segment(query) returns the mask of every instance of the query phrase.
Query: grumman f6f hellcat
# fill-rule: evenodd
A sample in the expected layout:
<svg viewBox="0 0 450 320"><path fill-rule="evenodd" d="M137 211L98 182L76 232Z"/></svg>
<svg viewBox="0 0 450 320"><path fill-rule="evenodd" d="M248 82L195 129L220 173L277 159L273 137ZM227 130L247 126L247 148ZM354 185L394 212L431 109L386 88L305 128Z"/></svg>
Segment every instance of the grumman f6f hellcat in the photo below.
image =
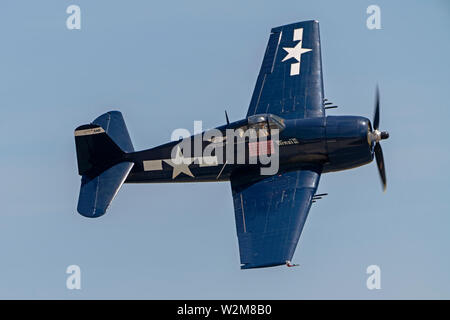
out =
<svg viewBox="0 0 450 320"><path fill-rule="evenodd" d="M272 29L246 117L241 120L227 123L213 130L208 130L195 136L174 141L144 151L135 151L121 113L117 111L106 112L90 124L79 126L75 131L78 171L82 178L77 211L85 217L99 217L103 215L123 183L150 183L230 181L234 206L242 269L265 267L280 265L292 266L291 261L311 205L326 194L316 194L321 174L350 169L370 163L375 157L384 190L386 186L386 177L383 157L380 141L389 137L389 133L379 130L380 117L379 96L377 88L373 122L362 116L326 116L326 110L334 107L324 96L319 28L318 21L307 21L277 27Z"/></svg>

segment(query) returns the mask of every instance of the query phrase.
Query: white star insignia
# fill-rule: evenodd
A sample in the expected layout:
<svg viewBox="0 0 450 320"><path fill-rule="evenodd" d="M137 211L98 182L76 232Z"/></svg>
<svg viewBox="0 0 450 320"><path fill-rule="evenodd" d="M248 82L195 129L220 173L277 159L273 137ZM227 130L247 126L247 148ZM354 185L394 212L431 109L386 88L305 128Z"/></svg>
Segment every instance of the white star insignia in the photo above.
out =
<svg viewBox="0 0 450 320"><path fill-rule="evenodd" d="M195 177L194 176L191 171L190 172L189 166L192 162L192 158L185 158L181 152L180 148L181 147L177 146L177 151L176 158L174 159L164 159L163 161L172 166L173 170L172 179L174 179L181 173L183 173L191 177Z"/></svg>
<svg viewBox="0 0 450 320"><path fill-rule="evenodd" d="M312 49L306 48L302 48L302 46L303 28L299 28L294 30L293 39L293 41L300 41L293 47L286 47L282 48L287 52L287 55L283 58L282 62L283 62L292 58L294 58L297 62L291 64L290 75L292 76L301 74L300 73L300 65L301 55L308 52L312 51Z"/></svg>
<svg viewBox="0 0 450 320"><path fill-rule="evenodd" d="M291 48L287 47L282 48L288 53L283 59L282 62L283 62L291 58L293 58L300 62L301 56L302 54L307 52L312 51L312 49L304 48L302 48L302 41L300 41L296 46Z"/></svg>

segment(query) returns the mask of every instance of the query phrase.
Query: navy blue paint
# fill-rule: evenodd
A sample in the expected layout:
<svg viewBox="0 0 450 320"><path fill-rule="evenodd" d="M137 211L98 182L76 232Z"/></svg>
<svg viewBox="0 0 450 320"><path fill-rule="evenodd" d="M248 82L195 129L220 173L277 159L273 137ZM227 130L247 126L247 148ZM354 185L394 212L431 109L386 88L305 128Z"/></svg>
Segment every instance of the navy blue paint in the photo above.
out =
<svg viewBox="0 0 450 320"><path fill-rule="evenodd" d="M371 126L370 120L364 117L352 116L326 116L327 123L326 128L327 152L329 161L324 166L324 172L343 170L360 166L371 162L374 156L373 151L374 144L368 142L367 137L368 131Z"/></svg>
<svg viewBox="0 0 450 320"><path fill-rule="evenodd" d="M134 152L134 148L131 141L127 128L122 115L119 111L110 111L100 116L93 121L93 123L102 127L110 138L120 147L122 151L127 152Z"/></svg>
<svg viewBox="0 0 450 320"><path fill-rule="evenodd" d="M322 69L320 45L319 25L318 21L306 21L278 27L272 29L265 55L252 97L247 116L260 113L272 113L285 118L297 118L320 117L325 115L323 103L324 96L323 89ZM299 41L293 41L294 29L303 28L303 34L302 47L313 50L301 55L300 75L290 76L290 65L297 60L292 59L282 62L287 53L282 47L294 47Z"/></svg>
<svg viewBox="0 0 450 320"><path fill-rule="evenodd" d="M374 156L373 143L368 142L368 134L371 124L367 118L352 116L325 116L319 30L318 21L307 21L273 28L249 108L247 117L257 114L276 114L284 119L284 128L280 133L279 142L295 140L293 144L282 144L279 148L279 172L271 177L260 175L261 164L232 164L204 167L194 164L188 166L194 177L182 173L172 180L173 167L162 161L162 170L144 171L143 161L170 159L172 148L181 141L175 141L135 153L121 113L116 111L109 112L94 120L94 125L100 125L107 133L76 138L78 163L89 169L93 165L95 174L83 175L78 208L81 214L88 217L98 217L104 213L123 182L136 183L231 181L242 269L279 265L291 260L304 225L322 173L353 168L371 162ZM290 67L296 60L280 62L287 54L282 48L295 46L298 42L293 40L293 31L298 28L303 28L303 47L314 49L301 56L300 75L290 76ZM215 128L223 132L248 125L250 121L247 118ZM201 156L192 153L183 155L189 157ZM203 141L203 149L210 143ZM78 127L79 129L88 128L92 125Z"/></svg>
<svg viewBox="0 0 450 320"><path fill-rule="evenodd" d="M106 211L112 200L133 166L133 162L123 162L113 166L94 178L89 178L83 175L82 179L77 210L82 216L93 218L102 216Z"/></svg>
<svg viewBox="0 0 450 320"><path fill-rule="evenodd" d="M284 264L291 260L304 225L311 205L311 200L317 189L320 176L320 169L314 170L304 170L286 173L279 176L273 176L257 182L241 191L233 186L234 181L232 180L233 199L234 203L236 226L239 243L241 264L242 269L261 267L266 267Z"/></svg>
<svg viewBox="0 0 450 320"><path fill-rule="evenodd" d="M87 127L101 126L106 133L83 136L76 136L77 153L79 166L81 162L89 163L93 168L82 175L78 207L78 212L84 216L89 217L98 217L103 215L126 178L134 164L133 162L123 162L123 157L126 152L133 152L134 150L128 131L121 113L117 111L110 111L93 120L93 124L77 128L78 130Z"/></svg>

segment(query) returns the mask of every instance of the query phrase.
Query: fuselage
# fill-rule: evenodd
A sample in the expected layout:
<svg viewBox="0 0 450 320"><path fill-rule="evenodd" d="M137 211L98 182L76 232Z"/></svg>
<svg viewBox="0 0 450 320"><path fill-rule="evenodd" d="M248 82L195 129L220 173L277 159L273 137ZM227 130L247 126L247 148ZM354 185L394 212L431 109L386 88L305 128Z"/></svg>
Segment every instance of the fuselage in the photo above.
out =
<svg viewBox="0 0 450 320"><path fill-rule="evenodd" d="M277 160L276 171L272 175L313 166L319 167L322 173L349 169L369 163L373 160L373 144L368 137L371 127L370 120L364 117L354 116L332 116L302 119L285 119L265 114L227 124L205 132L178 141L174 141L146 150L126 154L127 160L134 162L134 166L125 182L130 183L196 182L219 181L228 181L233 174L253 173L262 168L276 167L272 164ZM259 139L255 142L244 134L254 128ZM258 156L265 156L266 163L262 163Z"/></svg>

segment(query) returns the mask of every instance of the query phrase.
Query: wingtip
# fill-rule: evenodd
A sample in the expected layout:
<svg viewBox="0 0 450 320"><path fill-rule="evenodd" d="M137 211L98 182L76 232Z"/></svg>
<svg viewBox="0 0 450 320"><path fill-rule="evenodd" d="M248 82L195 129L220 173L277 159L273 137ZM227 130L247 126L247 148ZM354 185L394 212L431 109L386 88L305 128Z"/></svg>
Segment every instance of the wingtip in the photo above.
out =
<svg viewBox="0 0 450 320"><path fill-rule="evenodd" d="M285 264L286 266L290 268L291 267L298 267L299 265L300 264L291 263L291 261L287 260Z"/></svg>

